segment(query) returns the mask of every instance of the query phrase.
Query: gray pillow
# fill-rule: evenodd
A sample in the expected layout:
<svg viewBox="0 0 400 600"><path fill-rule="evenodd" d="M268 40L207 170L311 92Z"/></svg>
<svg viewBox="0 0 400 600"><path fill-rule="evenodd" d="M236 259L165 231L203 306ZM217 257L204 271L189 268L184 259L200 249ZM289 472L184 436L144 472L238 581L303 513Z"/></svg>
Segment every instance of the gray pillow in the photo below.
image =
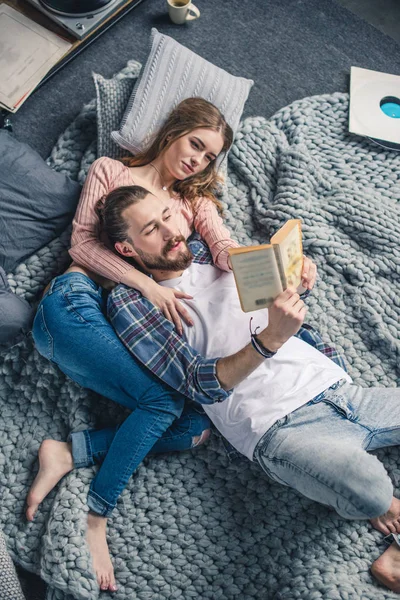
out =
<svg viewBox="0 0 400 600"><path fill-rule="evenodd" d="M248 79L233 76L199 56L170 37L159 32L153 27L151 35L152 44L149 56L130 98L118 131L113 131L112 137L118 145L134 154L147 145L151 137L160 127L171 110L184 99L190 97L202 97L218 107L235 133L239 123L247 97L254 82Z"/></svg>
<svg viewBox="0 0 400 600"><path fill-rule="evenodd" d="M22 298L13 293L10 288L4 271L0 267L0 351L16 343L30 330L34 314L33 308Z"/></svg>
<svg viewBox="0 0 400 600"><path fill-rule="evenodd" d="M94 73L93 76L96 90L97 108L97 157L105 156L116 159L124 156L128 156L130 153L115 143L111 137L111 132L118 128L124 113L142 65L138 61L130 60L125 68L111 79L106 79L102 76Z"/></svg>
<svg viewBox="0 0 400 600"><path fill-rule="evenodd" d="M40 156L26 144L18 141L10 132L0 128L0 265L6 273L12 271L17 264L59 235L71 222L75 212L81 189L80 185L66 175L52 170Z"/></svg>

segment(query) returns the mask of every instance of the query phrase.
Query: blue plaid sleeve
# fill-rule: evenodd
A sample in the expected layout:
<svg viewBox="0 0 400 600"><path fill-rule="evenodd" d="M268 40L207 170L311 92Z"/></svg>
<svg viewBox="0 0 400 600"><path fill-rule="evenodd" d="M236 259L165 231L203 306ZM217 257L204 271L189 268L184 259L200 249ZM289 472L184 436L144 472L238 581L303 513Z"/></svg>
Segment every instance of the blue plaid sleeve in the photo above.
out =
<svg viewBox="0 0 400 600"><path fill-rule="evenodd" d="M314 329L310 324L303 323L299 331L295 336L316 348L318 350L329 358L341 367L347 372L348 370L345 359L336 349L336 348L325 343L322 338L318 331Z"/></svg>
<svg viewBox="0 0 400 600"><path fill-rule="evenodd" d="M166 319L159 309L152 304L137 291L120 284L110 293L108 301L108 315L111 322L121 340L131 353L144 365L163 381L173 388L192 400L201 404L211 404L224 400L230 395L231 391L226 391L221 387L216 375L216 364L219 358L205 359L179 336L175 331L171 322Z"/></svg>

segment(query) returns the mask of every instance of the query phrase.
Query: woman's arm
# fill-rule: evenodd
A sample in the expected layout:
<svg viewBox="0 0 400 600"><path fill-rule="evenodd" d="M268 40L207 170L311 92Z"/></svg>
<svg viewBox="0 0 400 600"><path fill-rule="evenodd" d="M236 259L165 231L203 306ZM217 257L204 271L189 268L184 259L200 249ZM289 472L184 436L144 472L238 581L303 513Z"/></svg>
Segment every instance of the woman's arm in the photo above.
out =
<svg viewBox="0 0 400 600"><path fill-rule="evenodd" d="M121 282L127 286L138 290L165 314L167 318L175 324L178 332L182 333L181 317L189 324L192 324L189 315L184 307L177 299L190 297L177 290L163 287L137 269L106 246L100 239L100 220L97 210L98 201L113 189L125 185L132 185L132 180L129 172L120 162L103 157L94 162L90 169L84 186L73 222L70 255L76 263L117 283Z"/></svg>
<svg viewBox="0 0 400 600"><path fill-rule="evenodd" d="M224 224L222 219L219 215L215 204L210 200L203 198L198 201L196 212L193 223L195 229L207 244L211 252L215 266L225 271L231 271L228 249L231 248L236 248L240 245L231 238L230 232Z"/></svg>
<svg viewBox="0 0 400 600"><path fill-rule="evenodd" d="M100 220L96 208L99 200L114 188L125 183L117 179L122 176L123 165L117 161L103 157L94 162L90 168L80 198L74 219L71 240L70 256L78 264L89 269L94 272L115 282L125 282L125 276L131 271L137 271L124 260L120 258L100 240ZM114 185L116 180L118 184Z"/></svg>

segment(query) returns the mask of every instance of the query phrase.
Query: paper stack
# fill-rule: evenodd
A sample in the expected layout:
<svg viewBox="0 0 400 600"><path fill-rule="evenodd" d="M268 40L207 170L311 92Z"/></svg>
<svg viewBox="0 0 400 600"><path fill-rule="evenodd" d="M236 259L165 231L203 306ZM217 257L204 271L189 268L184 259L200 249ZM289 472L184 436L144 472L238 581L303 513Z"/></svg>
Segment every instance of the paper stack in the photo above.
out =
<svg viewBox="0 0 400 600"><path fill-rule="evenodd" d="M6 4L0 4L0 107L14 114L48 72L65 54L71 48L72 44L38 24Z"/></svg>

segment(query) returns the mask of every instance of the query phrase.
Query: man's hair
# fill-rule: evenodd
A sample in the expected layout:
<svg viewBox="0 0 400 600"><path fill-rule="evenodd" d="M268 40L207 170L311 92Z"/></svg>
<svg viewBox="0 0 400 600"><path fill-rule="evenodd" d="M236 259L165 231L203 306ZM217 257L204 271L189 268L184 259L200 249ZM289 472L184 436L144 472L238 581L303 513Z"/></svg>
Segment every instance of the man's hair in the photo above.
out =
<svg viewBox="0 0 400 600"><path fill-rule="evenodd" d="M126 209L144 199L149 195L149 191L142 187L137 185L130 186L122 186L113 190L107 194L101 207L99 203L98 210L102 223L103 229L113 247L118 242L128 241L132 243L129 237L128 232L129 226L122 214Z"/></svg>

